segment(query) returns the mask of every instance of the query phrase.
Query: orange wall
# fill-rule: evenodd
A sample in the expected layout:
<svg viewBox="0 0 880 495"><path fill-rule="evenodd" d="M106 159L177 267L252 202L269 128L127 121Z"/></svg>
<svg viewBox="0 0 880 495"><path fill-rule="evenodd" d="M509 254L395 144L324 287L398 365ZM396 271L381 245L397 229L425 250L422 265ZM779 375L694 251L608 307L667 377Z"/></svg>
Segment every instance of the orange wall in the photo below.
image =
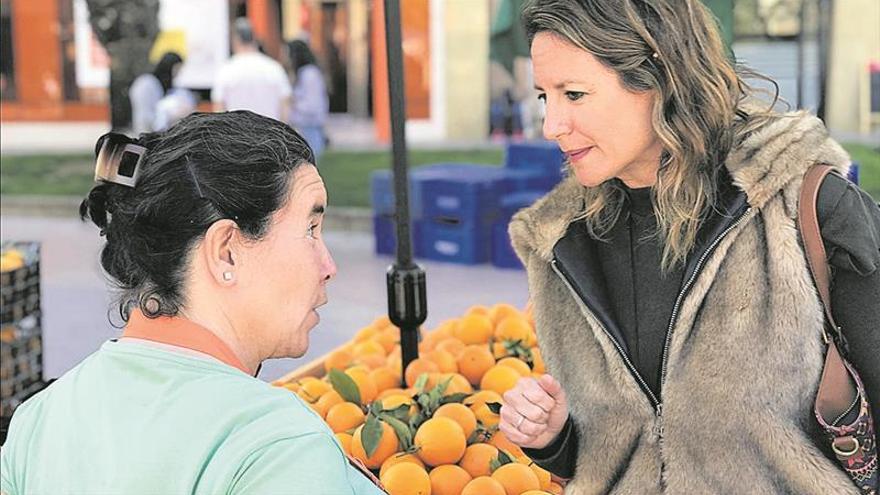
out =
<svg viewBox="0 0 880 495"><path fill-rule="evenodd" d="M409 0L401 3L401 16L404 20L401 35L405 47L410 48L404 51L405 100L407 118L430 118L430 29L429 0ZM384 0L374 0L372 11L372 37L371 41L373 92L373 114L377 139L381 142L390 142L390 121L389 94L387 70L387 54L385 37Z"/></svg>

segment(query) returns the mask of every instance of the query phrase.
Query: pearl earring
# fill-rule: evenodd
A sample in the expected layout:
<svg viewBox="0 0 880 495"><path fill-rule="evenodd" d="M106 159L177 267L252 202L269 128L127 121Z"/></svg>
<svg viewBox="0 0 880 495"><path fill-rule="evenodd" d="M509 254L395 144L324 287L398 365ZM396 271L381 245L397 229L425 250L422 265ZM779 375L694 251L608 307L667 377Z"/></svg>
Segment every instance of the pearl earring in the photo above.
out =
<svg viewBox="0 0 880 495"><path fill-rule="evenodd" d="M233 278L233 273L229 271L225 271L222 275L224 281L231 281Z"/></svg>

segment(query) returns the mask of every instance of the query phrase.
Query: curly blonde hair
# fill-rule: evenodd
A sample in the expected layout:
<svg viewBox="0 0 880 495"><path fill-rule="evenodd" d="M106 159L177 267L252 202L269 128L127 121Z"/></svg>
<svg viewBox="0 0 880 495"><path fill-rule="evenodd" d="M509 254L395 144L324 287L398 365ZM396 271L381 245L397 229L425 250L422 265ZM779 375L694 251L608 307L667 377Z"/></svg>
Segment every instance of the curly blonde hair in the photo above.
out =
<svg viewBox="0 0 880 495"><path fill-rule="evenodd" d="M723 45L715 18L699 0L530 0L523 9L523 19L530 42L538 32L549 32L588 52L617 73L624 87L634 92L655 91L657 95L652 111L652 126L664 149L653 193L658 235L663 242L662 269L667 270L683 262L695 243L699 226L716 202L718 180L726 157L735 144L771 117L777 96L761 111L749 103L760 92L744 82L746 76L772 81L746 68L735 69ZM625 194L617 180L586 189L586 202L582 217L593 235L601 239L617 221Z"/></svg>

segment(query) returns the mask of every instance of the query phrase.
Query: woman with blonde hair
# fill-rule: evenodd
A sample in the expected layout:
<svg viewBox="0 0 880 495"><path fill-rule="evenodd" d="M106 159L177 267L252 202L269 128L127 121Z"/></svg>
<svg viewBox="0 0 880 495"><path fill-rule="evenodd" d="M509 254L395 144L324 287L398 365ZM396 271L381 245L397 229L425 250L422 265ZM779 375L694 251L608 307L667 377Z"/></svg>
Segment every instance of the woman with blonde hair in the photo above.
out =
<svg viewBox="0 0 880 495"><path fill-rule="evenodd" d="M540 345L550 375L521 381L504 396L500 429L550 472L570 480L566 493L584 494L717 493L860 493L825 443L812 409L825 358L822 309L805 258L797 225L798 199L805 173L816 164L830 164L839 173L826 176L818 195L818 217L833 273L832 307L875 412L880 396L880 210L869 196L844 178L851 160L818 119L804 112L780 113L758 99L726 55L713 17L698 0L532 0L523 8L537 90L546 110L544 133L566 153L569 177L539 202L516 215L509 227L514 247L526 267ZM869 438L862 452L876 452L876 438Z"/></svg>

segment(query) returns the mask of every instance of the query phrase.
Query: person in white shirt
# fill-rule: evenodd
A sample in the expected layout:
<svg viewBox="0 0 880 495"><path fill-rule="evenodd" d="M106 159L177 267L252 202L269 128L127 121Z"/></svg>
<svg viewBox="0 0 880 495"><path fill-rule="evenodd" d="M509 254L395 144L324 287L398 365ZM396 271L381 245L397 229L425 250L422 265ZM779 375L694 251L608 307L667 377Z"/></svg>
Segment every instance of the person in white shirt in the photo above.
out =
<svg viewBox="0 0 880 495"><path fill-rule="evenodd" d="M248 110L283 122L287 120L289 103L292 92L288 78L284 69L278 62L260 52L257 45L250 22L245 18L237 18L234 24L232 40L233 55L219 71L214 84L211 97L215 111Z"/></svg>

